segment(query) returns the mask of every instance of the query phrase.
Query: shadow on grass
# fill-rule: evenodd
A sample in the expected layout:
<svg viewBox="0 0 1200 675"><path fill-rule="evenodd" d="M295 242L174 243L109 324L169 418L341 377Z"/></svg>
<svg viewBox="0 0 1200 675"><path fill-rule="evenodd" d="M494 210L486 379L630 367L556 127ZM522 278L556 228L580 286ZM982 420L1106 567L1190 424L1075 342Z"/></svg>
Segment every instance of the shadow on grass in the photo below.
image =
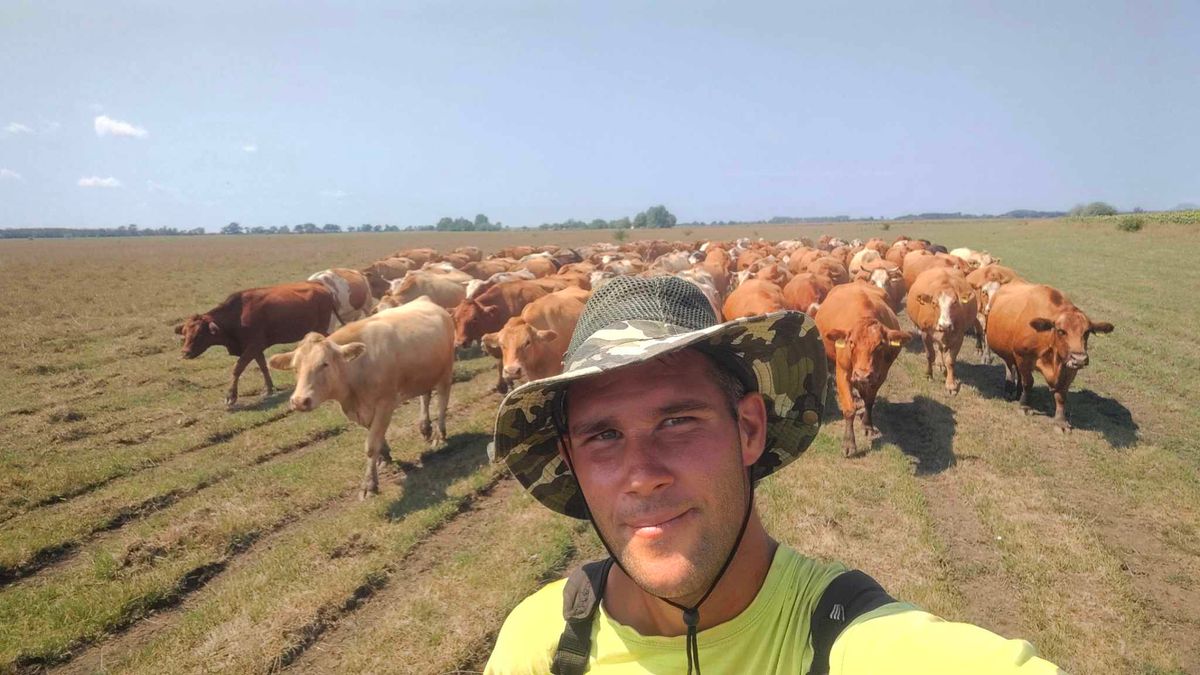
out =
<svg viewBox="0 0 1200 675"><path fill-rule="evenodd" d="M260 411L273 409L286 404L292 393L292 388L278 389L272 394L268 396L260 396L250 403L243 403L243 399L239 398L239 402L229 410L232 412Z"/></svg>
<svg viewBox="0 0 1200 675"><path fill-rule="evenodd" d="M492 436L482 433L466 433L452 436L448 439L447 446L439 450L423 455L420 464L406 468L402 495L387 506L386 515L391 520L399 520L411 513L439 502L447 498L446 490L457 481L472 474L488 463L486 447Z"/></svg>
<svg viewBox="0 0 1200 675"><path fill-rule="evenodd" d="M977 391L980 396L986 399L1006 400L1004 391L1005 369L1003 364L986 365L967 362L960 359L955 366L955 371L957 378Z"/></svg>
<svg viewBox="0 0 1200 675"><path fill-rule="evenodd" d="M882 434L881 440L897 445L904 454L916 459L916 475L932 475L940 473L957 463L953 450L953 441L956 430L956 423L952 409L943 403L925 396L917 396L910 402L897 403L877 401L875 408L875 421Z"/></svg>
<svg viewBox="0 0 1200 675"><path fill-rule="evenodd" d="M1101 433L1110 446L1118 449L1129 448L1138 442L1137 432L1139 428L1129 409L1115 399L1101 396L1090 390L1069 391L1067 396L1066 411L1071 424L1077 428Z"/></svg>

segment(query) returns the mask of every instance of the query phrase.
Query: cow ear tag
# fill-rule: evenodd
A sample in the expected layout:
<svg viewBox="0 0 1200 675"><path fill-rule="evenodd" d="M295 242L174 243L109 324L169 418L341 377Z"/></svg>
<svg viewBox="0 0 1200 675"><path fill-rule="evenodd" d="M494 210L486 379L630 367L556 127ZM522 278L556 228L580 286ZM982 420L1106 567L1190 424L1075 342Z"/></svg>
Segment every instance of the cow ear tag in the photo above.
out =
<svg viewBox="0 0 1200 675"><path fill-rule="evenodd" d="M969 303L971 299L971 295L964 295L959 297L961 304L965 304Z"/></svg>
<svg viewBox="0 0 1200 675"><path fill-rule="evenodd" d="M842 340L838 340L835 342L835 346L838 350L839 349L845 348L846 344L846 342L843 338Z"/></svg>
<svg viewBox="0 0 1200 675"><path fill-rule="evenodd" d="M899 340L891 340L889 344L893 347L900 347L903 343Z"/></svg>

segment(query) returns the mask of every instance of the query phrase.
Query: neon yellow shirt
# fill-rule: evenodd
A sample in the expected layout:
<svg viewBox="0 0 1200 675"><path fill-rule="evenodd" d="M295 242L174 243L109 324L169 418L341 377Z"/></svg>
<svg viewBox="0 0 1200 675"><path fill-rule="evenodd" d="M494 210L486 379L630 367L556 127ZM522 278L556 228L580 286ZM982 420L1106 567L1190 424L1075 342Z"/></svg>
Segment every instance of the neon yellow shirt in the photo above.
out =
<svg viewBox="0 0 1200 675"><path fill-rule="evenodd" d="M947 622L905 603L892 603L860 617L837 638L830 655L831 675L876 675L880 673L1035 675L1061 673L1054 665L1037 657L1027 641L1008 640L970 624ZM753 602L737 617L698 633L699 663L704 673L807 674L812 658L808 621L827 584L846 568L837 563L820 563L780 544L763 585ZM484 672L489 675L548 674L563 626L562 595L565 579L546 586L520 603L506 619ZM592 649L588 672L603 675L686 672L685 637L644 636L609 617L602 603L592 627Z"/></svg>

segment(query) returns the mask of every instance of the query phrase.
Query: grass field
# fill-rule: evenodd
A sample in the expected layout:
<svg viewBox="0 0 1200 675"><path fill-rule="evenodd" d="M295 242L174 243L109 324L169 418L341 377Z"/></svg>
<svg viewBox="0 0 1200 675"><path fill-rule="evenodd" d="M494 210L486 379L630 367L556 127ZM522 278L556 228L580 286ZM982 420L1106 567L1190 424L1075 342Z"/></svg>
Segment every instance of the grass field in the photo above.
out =
<svg viewBox="0 0 1200 675"><path fill-rule="evenodd" d="M329 266L360 266L401 247L610 241L609 232L437 233L0 242L0 318L7 328L0 352L0 603L0 672L50 669L77 672L260 671L441 673L480 670L504 616L524 595L599 550L588 529L537 506L484 452L497 402L490 358L467 358L456 364L447 448L428 454L416 434L416 405L399 410L389 436L397 464L374 500L356 500L365 431L348 424L334 405L306 415L287 413L288 374L276 377L284 391L263 401L261 377L252 366L242 378L242 407L227 412L222 395L234 360L217 348L194 362L181 361L172 327L187 315L212 307L234 289L294 280ZM1049 658L1076 673L1200 673L1200 389L1192 378L1200 370L1199 309L1180 297L1200 285L1200 269L1190 262L1197 226L1150 221L1140 233L1118 232L1111 219L894 223L887 233L874 224L696 229L680 238L909 235L989 250L1028 278L1064 289L1095 320L1112 321L1116 331L1091 340L1091 366L1080 374L1067 401L1075 432L1060 436L1046 416L1024 417L1002 397L1003 366L980 366L971 348L964 349L963 393L952 398L923 376L923 356L904 353L882 390L876 421L884 436L864 457L846 461L840 452L840 422L830 422L806 456L758 488L769 531L802 551L865 569L898 596L941 614L1031 640ZM1053 405L1040 379L1032 402L1044 412Z"/></svg>

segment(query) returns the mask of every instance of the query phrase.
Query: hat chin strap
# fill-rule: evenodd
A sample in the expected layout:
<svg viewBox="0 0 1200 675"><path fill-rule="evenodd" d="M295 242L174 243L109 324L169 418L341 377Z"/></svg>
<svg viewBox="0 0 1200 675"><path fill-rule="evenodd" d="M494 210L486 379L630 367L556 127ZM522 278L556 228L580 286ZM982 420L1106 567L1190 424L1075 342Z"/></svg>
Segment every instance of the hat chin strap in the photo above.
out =
<svg viewBox="0 0 1200 675"><path fill-rule="evenodd" d="M646 593L681 611L683 621L687 628L686 647L688 662L688 675L701 675L698 650L698 626L700 619L699 608L707 599L723 577L735 557L749 522L753 506L753 489L749 484L749 468L743 474L743 483L747 488L746 505L740 528L734 543L723 564L705 592L696 603L689 607L655 594L640 586L634 576L630 574L603 535L587 505L587 498L580 484L580 494L587 509L588 519L601 542L610 556L625 575ZM569 438L564 429L560 429L559 438L565 449L564 455L569 469L578 477L570 457L571 449Z"/></svg>

